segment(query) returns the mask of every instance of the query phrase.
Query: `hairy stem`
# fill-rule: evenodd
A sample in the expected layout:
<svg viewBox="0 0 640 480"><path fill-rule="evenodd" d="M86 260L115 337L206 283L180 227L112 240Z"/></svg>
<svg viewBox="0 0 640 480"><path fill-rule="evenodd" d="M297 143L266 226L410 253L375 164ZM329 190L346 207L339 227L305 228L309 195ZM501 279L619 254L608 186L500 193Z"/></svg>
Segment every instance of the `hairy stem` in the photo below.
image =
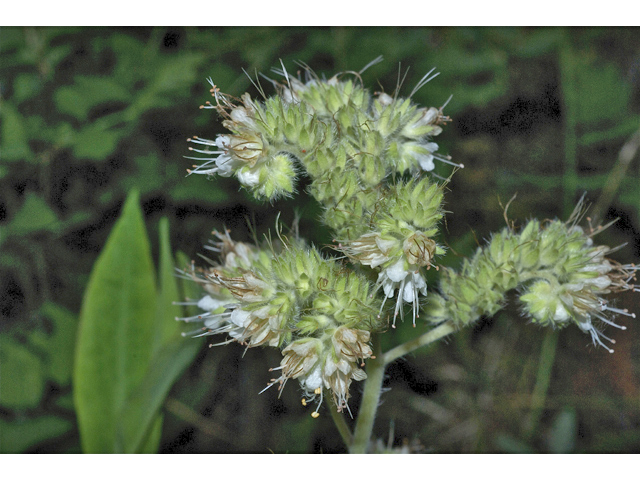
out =
<svg viewBox="0 0 640 480"><path fill-rule="evenodd" d="M337 411L337 409L332 405L329 409L331 413L334 422L343 440L347 446L350 446L353 440L353 436L349 427L347 424L343 413Z"/></svg>
<svg viewBox="0 0 640 480"><path fill-rule="evenodd" d="M531 396L531 410L524 426L524 432L526 439L531 439L535 433L542 414L549 386L555 357L558 338L558 331L549 329L546 334L542 345L538 370L535 387Z"/></svg>
<svg viewBox="0 0 640 480"><path fill-rule="evenodd" d="M425 346L446 336L454 332L456 329L450 321L447 321L417 338L396 347L383 354L381 359L384 365L386 365L398 358L403 356L423 346Z"/></svg>
<svg viewBox="0 0 640 480"><path fill-rule="evenodd" d="M375 359L370 359L367 364L367 376L362 401L358 415L353 440L350 446L350 453L365 453L371 437L377 408L379 403L384 375L386 365L398 358L411 352L416 349L434 342L454 332L455 328L450 321L445 323L413 340L396 347L383 354L379 350L379 342L374 340L374 345L377 349Z"/></svg>
<svg viewBox="0 0 640 480"><path fill-rule="evenodd" d="M363 396L357 419L353 440L349 448L350 453L365 453L371 436L382 387L384 375L385 365L381 357L379 340L375 337L373 343L377 358L368 360L367 365L367 379L365 384Z"/></svg>

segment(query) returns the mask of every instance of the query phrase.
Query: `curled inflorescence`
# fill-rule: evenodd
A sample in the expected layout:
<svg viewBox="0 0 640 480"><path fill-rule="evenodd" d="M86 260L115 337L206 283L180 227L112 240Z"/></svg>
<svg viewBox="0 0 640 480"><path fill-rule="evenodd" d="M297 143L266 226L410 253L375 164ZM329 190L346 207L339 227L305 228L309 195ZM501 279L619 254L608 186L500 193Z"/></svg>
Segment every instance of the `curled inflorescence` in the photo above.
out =
<svg viewBox="0 0 640 480"><path fill-rule="evenodd" d="M574 324L590 335L594 343L608 349L600 324L621 328L608 314L635 315L611 306L605 295L622 291L639 291L631 282L638 267L620 264L606 258L610 248L593 244L593 239L576 224L582 213L582 201L569 222L531 220L520 232L510 227L496 234L456 271L442 268L439 289L427 288L427 270L438 267L436 258L446 252L437 239L443 212L444 190L450 179L435 174L436 163L462 169L434 141L449 120L441 107L419 107L410 98L438 74L427 73L407 98L382 92L373 95L361 85L360 72L346 72L324 80L303 64L303 74L293 78L285 69L275 70L285 81L270 80L277 93L268 98L258 83L263 100L254 100L246 92L239 99L223 93L210 79L213 100L202 107L217 111L229 132L210 140L199 137L189 138L197 162L188 173L233 177L257 199L269 201L293 196L300 176L309 178L308 192L322 207L321 222L331 229L340 258L328 258L296 237L262 246L233 241L228 233L213 232L216 238L208 248L220 257L205 269L193 266L182 274L202 285L202 297L185 303L196 305L203 313L179 320L201 324L192 336L225 335L221 344L236 342L248 347L267 346L278 348L284 357L265 390L276 385L279 390L291 379L298 379L306 400L322 399L328 389L339 411L347 409L351 382L365 379L364 361L372 357L371 335L392 326L410 309L413 326L420 317L432 325L448 322L462 328L484 315L492 315L504 305L507 291L518 290L523 314L537 324L559 327Z"/></svg>

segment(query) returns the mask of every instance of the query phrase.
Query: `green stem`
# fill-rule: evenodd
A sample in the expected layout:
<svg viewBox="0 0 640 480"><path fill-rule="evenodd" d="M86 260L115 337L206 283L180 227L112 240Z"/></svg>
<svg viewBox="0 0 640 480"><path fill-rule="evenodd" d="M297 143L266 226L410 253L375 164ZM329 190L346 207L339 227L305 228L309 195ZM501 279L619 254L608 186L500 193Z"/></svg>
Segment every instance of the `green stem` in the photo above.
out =
<svg viewBox="0 0 640 480"><path fill-rule="evenodd" d="M607 208L613 201L625 178L628 167L640 148L640 130L637 130L623 146L619 152L616 164L610 173L603 188L599 198L591 212L591 216L595 225L599 225L605 216L605 212Z"/></svg>
<svg viewBox="0 0 640 480"><path fill-rule="evenodd" d="M575 110L580 101L575 77L575 56L572 51L570 33L565 31L559 49L559 58L561 86L563 101L563 122L565 143L564 150L563 196L565 217L572 210L575 202L575 194L578 188L577 159L578 142L577 137L577 124Z"/></svg>
<svg viewBox="0 0 640 480"><path fill-rule="evenodd" d="M446 336L452 333L456 330L452 323L448 321L435 328L415 339L398 346L390 350L383 354L382 359L384 365L386 365L398 358L403 356L423 346L425 346Z"/></svg>
<svg viewBox="0 0 640 480"><path fill-rule="evenodd" d="M384 375L385 366L396 359L413 351L436 341L454 332L455 328L451 322L446 322L415 339L398 346L383 354L380 353L379 342L374 339L373 346L377 349L375 359L370 359L367 363L367 376L362 401L359 411L352 443L350 445L350 453L365 453L371 437L377 408L379 403Z"/></svg>
<svg viewBox="0 0 640 480"><path fill-rule="evenodd" d="M347 446L351 445L352 439L353 441L353 436L347 423L344 417L344 413L338 412L334 405L331 405L329 408L334 422L343 440Z"/></svg>
<svg viewBox="0 0 640 480"><path fill-rule="evenodd" d="M365 453L371 436L382 387L384 375L385 365L380 355L380 343L378 339L374 338L373 344L376 351L376 358L368 360L367 365L367 378L364 389L363 396L357 419L353 440L349 448L350 453Z"/></svg>
<svg viewBox="0 0 640 480"><path fill-rule="evenodd" d="M541 349L539 365L535 386L531 398L531 410L526 422L524 429L525 439L531 439L534 435L540 419L546 399L550 382L553 365L556 352L558 337L557 331L550 329L545 335Z"/></svg>

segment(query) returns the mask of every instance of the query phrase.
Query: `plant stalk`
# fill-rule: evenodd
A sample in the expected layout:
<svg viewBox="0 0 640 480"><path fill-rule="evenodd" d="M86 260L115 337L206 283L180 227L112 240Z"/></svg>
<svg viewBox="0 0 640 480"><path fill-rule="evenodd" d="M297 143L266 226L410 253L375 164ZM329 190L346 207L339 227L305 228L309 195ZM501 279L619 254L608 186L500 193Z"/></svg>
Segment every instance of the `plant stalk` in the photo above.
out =
<svg viewBox="0 0 640 480"><path fill-rule="evenodd" d="M451 322L447 322L415 339L398 346L383 354L380 353L379 342L374 339L373 343L376 350L376 358L370 359L367 363L367 379L352 441L349 449L350 453L365 453L370 440L381 393L385 369L386 365L398 358L420 348L436 341L454 332L455 328ZM336 420L336 425L340 428Z"/></svg>
<svg viewBox="0 0 640 480"><path fill-rule="evenodd" d="M388 351L382 355L382 360L385 366L386 365L398 358L403 356L423 346L425 346L446 336L454 332L456 329L451 322L448 321L444 323L415 339L398 346Z"/></svg>
<svg viewBox="0 0 640 480"><path fill-rule="evenodd" d="M347 424L343 413L337 411L334 405L330 405L329 408L334 422L344 442L347 446L351 445L353 440L353 436L348 425Z"/></svg>
<svg viewBox="0 0 640 480"><path fill-rule="evenodd" d="M554 330L550 329L546 334L543 341L535 387L531 396L531 409L524 426L524 435L527 440L532 439L535 433L541 417L549 388L554 361L557 348L558 332Z"/></svg>
<svg viewBox="0 0 640 480"><path fill-rule="evenodd" d="M385 364L380 353L380 343L378 339L374 337L373 341L376 357L368 360L367 365L367 377L362 400L357 419L352 443L350 445L349 452L355 454L361 454L365 453L370 440L383 383Z"/></svg>

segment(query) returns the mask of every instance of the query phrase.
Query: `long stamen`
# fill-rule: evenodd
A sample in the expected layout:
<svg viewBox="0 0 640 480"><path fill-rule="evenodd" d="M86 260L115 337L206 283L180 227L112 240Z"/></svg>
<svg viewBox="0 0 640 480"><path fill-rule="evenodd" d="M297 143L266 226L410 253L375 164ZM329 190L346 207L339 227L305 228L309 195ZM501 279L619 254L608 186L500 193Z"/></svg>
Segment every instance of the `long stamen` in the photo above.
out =
<svg viewBox="0 0 640 480"><path fill-rule="evenodd" d="M446 164L460 168L464 168L464 164L460 163L459 164L451 161L451 157L449 156L444 156L437 154L433 154L434 158Z"/></svg>

